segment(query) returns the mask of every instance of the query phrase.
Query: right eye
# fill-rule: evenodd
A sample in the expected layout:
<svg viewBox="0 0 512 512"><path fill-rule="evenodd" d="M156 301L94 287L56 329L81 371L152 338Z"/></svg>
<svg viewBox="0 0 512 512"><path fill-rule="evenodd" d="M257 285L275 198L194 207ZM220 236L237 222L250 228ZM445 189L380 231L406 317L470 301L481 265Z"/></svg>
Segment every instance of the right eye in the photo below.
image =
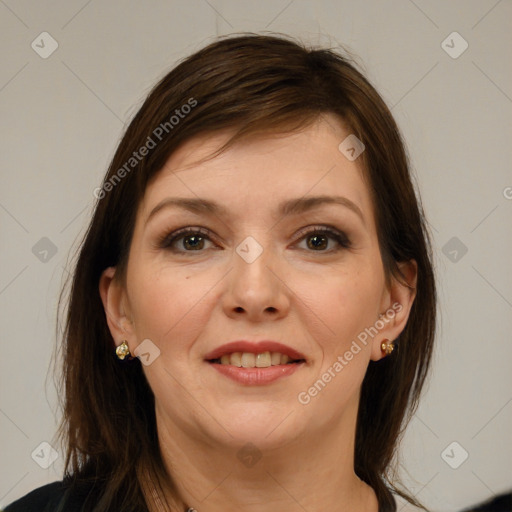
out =
<svg viewBox="0 0 512 512"><path fill-rule="evenodd" d="M209 231L204 228L186 227L172 232L162 237L161 238L158 243L158 247L178 253L189 252L200 252L204 247L205 240L211 241L209 235ZM182 250L175 247L177 242L182 240L181 245Z"/></svg>

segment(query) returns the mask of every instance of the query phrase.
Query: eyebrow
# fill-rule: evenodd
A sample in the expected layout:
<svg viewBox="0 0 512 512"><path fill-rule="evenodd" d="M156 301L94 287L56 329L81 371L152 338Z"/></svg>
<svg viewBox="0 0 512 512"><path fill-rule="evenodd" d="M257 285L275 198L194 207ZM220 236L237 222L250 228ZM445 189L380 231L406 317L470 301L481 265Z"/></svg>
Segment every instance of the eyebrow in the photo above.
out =
<svg viewBox="0 0 512 512"><path fill-rule="evenodd" d="M366 224L364 216L360 208L354 202L347 198L342 196L338 196L321 195L319 196L309 196L287 200L281 203L278 208L278 214L282 217L301 214L318 207L329 204L334 204L341 205L349 209L354 213ZM173 207L181 208L199 214L227 216L228 210L222 205L210 200L199 198L181 198L167 198L163 200L154 207L146 219L146 225L157 212L163 209Z"/></svg>

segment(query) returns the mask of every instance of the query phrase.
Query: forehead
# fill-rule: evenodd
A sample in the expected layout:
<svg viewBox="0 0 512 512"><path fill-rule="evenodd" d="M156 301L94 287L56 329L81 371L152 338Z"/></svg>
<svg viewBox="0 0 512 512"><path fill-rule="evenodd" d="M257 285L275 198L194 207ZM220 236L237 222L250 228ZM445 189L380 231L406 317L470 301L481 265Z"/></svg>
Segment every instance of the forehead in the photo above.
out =
<svg viewBox="0 0 512 512"><path fill-rule="evenodd" d="M143 217L147 217L156 204L169 197L192 198L206 198L236 212L260 213L264 210L274 210L287 199L323 195L341 195L358 205L368 219L373 216L370 196L365 182L361 159L350 161L339 149L339 145L351 132L334 116L325 115L308 127L293 133L271 133L237 141L234 145L217 156L210 158L212 154L224 144L234 132L227 130L195 137L185 142L173 153L164 166L148 184L142 206Z"/></svg>

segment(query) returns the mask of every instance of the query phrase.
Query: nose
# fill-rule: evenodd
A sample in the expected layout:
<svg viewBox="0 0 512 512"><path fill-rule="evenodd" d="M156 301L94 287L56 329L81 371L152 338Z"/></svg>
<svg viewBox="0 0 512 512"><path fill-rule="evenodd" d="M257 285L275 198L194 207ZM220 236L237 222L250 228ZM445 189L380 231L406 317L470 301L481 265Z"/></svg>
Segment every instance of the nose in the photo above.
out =
<svg viewBox="0 0 512 512"><path fill-rule="evenodd" d="M288 312L290 302L289 297L290 289L287 285L277 258L270 249L261 247L256 253L262 252L254 259L256 247L250 245L239 247L239 251L233 254L233 267L227 278L227 286L223 300L223 306L227 316L239 319L242 315L247 321L258 322L271 319L276 320L285 316ZM248 246L249 251L244 251Z"/></svg>

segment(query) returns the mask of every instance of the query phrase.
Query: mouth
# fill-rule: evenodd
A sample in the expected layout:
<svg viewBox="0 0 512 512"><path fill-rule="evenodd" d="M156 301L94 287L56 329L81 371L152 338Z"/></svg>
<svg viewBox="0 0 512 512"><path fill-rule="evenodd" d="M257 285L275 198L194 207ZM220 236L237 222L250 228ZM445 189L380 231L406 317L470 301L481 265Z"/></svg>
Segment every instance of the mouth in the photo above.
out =
<svg viewBox="0 0 512 512"><path fill-rule="evenodd" d="M273 341L266 340L257 342L252 342L241 340L225 344L213 350L205 356L205 361L215 364L226 365L248 368L262 368L290 364L294 364L307 361L305 356L296 350L286 345Z"/></svg>
<svg viewBox="0 0 512 512"><path fill-rule="evenodd" d="M206 355L205 360L213 368L225 376L239 383L246 385L258 385L269 384L279 379L293 374L307 362L305 356L290 347L276 342L268 341L257 342L238 341L223 345Z"/></svg>
<svg viewBox="0 0 512 512"><path fill-rule="evenodd" d="M287 354L276 352L265 351L260 353L242 352L235 352L222 355L221 357L207 360L207 362L214 364L227 365L246 368L267 368L273 366L296 364L305 362L304 358L294 359L290 358Z"/></svg>

